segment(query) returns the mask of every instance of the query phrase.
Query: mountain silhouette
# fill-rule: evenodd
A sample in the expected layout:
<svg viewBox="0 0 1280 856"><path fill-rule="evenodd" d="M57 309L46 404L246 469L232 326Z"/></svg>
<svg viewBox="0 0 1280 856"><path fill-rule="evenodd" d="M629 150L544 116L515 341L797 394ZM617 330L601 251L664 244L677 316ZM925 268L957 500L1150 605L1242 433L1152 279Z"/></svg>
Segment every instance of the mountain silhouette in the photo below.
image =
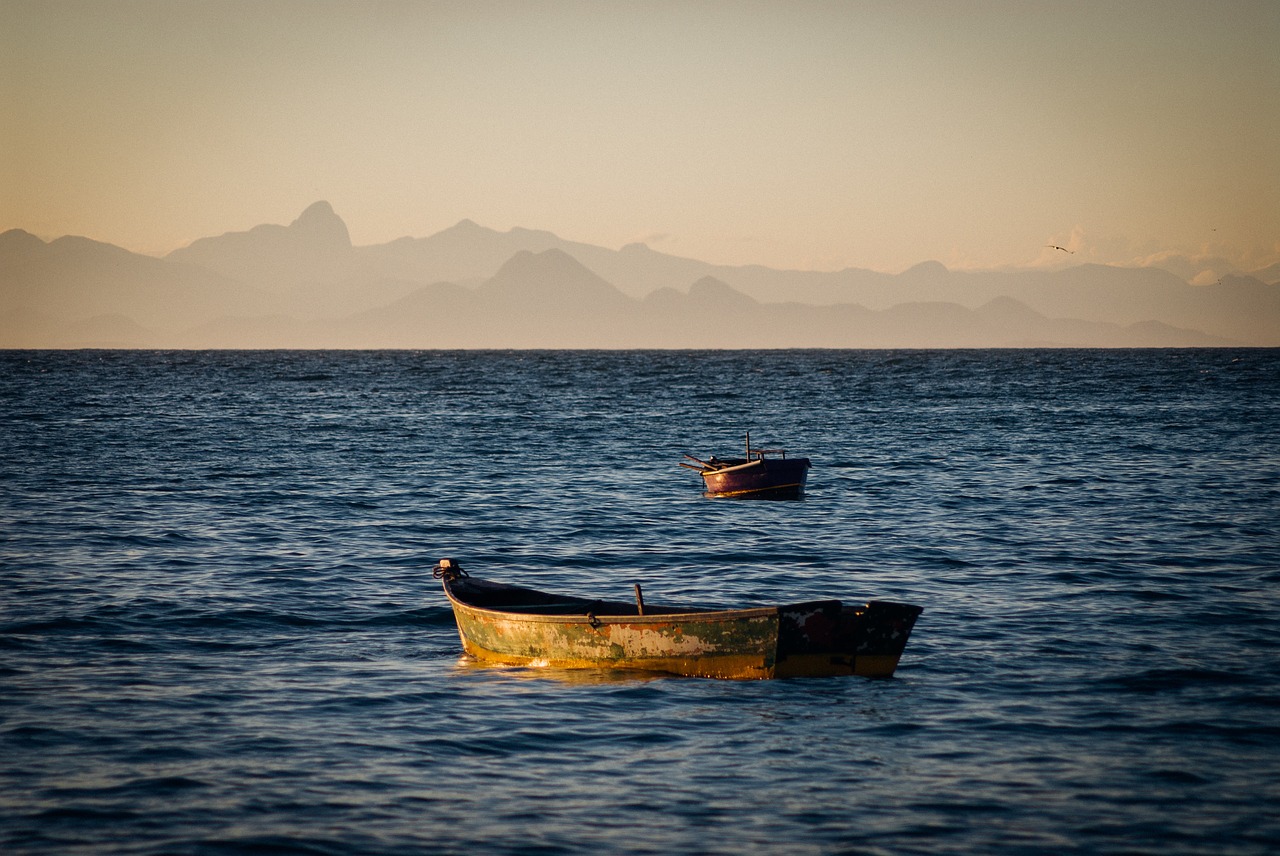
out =
<svg viewBox="0 0 1280 856"><path fill-rule="evenodd" d="M299 283L334 281L349 277L357 270L357 261L345 222L338 217L328 202L321 201L313 204L288 226L260 225L244 232L229 232L220 236L198 239L188 246L171 252L166 259L199 266L226 276L275 291L286 290Z"/></svg>
<svg viewBox="0 0 1280 856"><path fill-rule="evenodd" d="M48 242L17 228L0 235L0 347L404 347L581 348L934 347L1093 347L1280 346L1280 286L1254 276L1226 276L1212 285L1192 285L1167 270L1080 264L1053 271L952 271L931 260L895 275L857 269L822 272L716 265L660 253L641 243L614 250L563 240L549 232L516 228L502 233L465 220L435 235L355 248L346 225L327 202L316 202L287 226L269 224L196 241L159 259L73 235Z"/></svg>
<svg viewBox="0 0 1280 856"><path fill-rule="evenodd" d="M477 293L484 299L501 301L535 311L550 307L560 311L595 311L620 308L628 302L627 298L615 287L594 273L562 250L551 249L536 253L523 249L511 257L492 278L478 288Z"/></svg>
<svg viewBox="0 0 1280 856"><path fill-rule="evenodd" d="M148 346L158 343L153 334L181 330L205 319L231 313L259 314L268 310L270 302L255 288L203 268L135 254L118 247L77 236L64 236L48 243L19 229L0 234L0 347L69 347Z"/></svg>

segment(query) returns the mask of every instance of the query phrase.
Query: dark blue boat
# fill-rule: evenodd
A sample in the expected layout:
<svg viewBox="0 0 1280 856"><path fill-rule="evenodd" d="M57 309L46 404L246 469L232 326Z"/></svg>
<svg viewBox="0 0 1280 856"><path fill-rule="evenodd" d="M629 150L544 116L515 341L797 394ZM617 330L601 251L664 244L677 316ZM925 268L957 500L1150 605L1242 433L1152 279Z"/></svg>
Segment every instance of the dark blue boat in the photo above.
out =
<svg viewBox="0 0 1280 856"><path fill-rule="evenodd" d="M686 454L695 464L681 462L681 466L697 470L703 478L707 494L720 497L771 498L777 499L798 498L803 492L811 464L808 458L787 458L784 449L752 449L748 432L745 458L719 458L714 456L705 461Z"/></svg>

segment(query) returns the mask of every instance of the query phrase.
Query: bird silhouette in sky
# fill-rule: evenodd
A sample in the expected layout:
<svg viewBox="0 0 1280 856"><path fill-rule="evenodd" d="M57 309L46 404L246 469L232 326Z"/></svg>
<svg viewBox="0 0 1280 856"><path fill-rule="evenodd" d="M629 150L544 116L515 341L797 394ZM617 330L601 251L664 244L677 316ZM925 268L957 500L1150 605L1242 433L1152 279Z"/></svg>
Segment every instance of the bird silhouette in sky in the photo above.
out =
<svg viewBox="0 0 1280 856"><path fill-rule="evenodd" d="M1051 248L1056 250L1060 250L1072 254L1075 252L1064 247L1056 245L1045 245L1046 247Z"/></svg>

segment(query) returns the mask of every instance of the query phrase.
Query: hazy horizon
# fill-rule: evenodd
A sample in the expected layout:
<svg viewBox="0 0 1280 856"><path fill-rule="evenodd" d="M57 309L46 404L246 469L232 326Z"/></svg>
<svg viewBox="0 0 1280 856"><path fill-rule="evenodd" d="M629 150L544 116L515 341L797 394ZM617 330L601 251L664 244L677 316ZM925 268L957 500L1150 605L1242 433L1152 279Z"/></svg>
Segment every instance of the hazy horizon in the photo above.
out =
<svg viewBox="0 0 1280 856"><path fill-rule="evenodd" d="M353 250L367 250L391 247L406 240L425 241L468 228L502 237L530 234L546 236L556 244L577 244L617 252L632 247L644 247L671 258L693 261L712 267L751 269L821 274L860 271L885 274L909 273L913 270L938 263L947 271L979 273L1057 271L1080 265L1096 264L1127 268L1147 268L1167 271L1193 285L1209 284L1209 280L1187 272L1197 262L1220 265L1219 272L1231 275L1248 275L1264 269L1260 267L1243 268L1222 257L1187 256L1170 252L1122 263L1116 262L1095 262L1079 257L1076 251L1060 245L1045 245L1045 258L1015 263L972 268L949 266L935 258L921 258L907 265L900 271L885 271L859 266L827 269L775 267L754 263L719 263L700 258L666 252L645 241L636 241L614 248L591 244L529 224L518 224L506 229L497 229L466 216L434 233L421 235L404 234L390 240L361 244L354 237L358 232L327 199L319 199L307 206L296 217L280 222L257 222L240 229L232 229L200 236L170 250L149 252L107 241L93 235L76 233L44 234L18 225L0 230L0 234L10 231L27 233L47 244L52 244L62 238L83 239L125 250L132 254L161 260L181 257L192 248L214 241L237 240L259 236L265 230L297 229L301 220L311 212L323 210L325 215L339 221ZM1280 252L1265 268L1280 267Z"/></svg>
<svg viewBox="0 0 1280 856"><path fill-rule="evenodd" d="M546 229L500 232L466 221L430 237L353 247L348 226L327 201L317 201L288 224L260 224L249 230L206 237L159 259L81 237L45 242L20 229L0 234L0 347L437 348L572 348L1195 347L1280 346L1280 265L1246 276L1228 274L1213 284L1193 285L1176 270L1073 263L1051 270L953 272L933 261L894 275L856 269L833 272L780 271L760 266L719 266L636 247L615 250L561 239Z"/></svg>
<svg viewBox="0 0 1280 856"><path fill-rule="evenodd" d="M719 264L821 271L855 268L896 273L932 259L952 269L1055 268L1064 262L1139 265L1176 257L1198 283L1280 262L1280 56L1280 5L1268 2L1000 3L770 3L406 2L25 2L0 0L0 61L7 114L0 232L17 227L47 240L74 234L158 257L204 237L291 221L315 199L328 200L348 224L357 247L432 235L466 218L494 230L544 229L566 240L613 248L641 241L662 253Z"/></svg>

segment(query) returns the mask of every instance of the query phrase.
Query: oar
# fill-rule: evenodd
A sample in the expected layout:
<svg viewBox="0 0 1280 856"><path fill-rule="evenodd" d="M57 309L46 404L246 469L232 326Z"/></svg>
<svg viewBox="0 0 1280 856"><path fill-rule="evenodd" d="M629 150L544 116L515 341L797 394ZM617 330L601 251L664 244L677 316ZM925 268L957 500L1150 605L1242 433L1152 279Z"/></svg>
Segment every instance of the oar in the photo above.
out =
<svg viewBox="0 0 1280 856"><path fill-rule="evenodd" d="M713 470L718 469L723 465L715 464L703 461L685 452L684 457L688 458L702 465L704 468Z"/></svg>

